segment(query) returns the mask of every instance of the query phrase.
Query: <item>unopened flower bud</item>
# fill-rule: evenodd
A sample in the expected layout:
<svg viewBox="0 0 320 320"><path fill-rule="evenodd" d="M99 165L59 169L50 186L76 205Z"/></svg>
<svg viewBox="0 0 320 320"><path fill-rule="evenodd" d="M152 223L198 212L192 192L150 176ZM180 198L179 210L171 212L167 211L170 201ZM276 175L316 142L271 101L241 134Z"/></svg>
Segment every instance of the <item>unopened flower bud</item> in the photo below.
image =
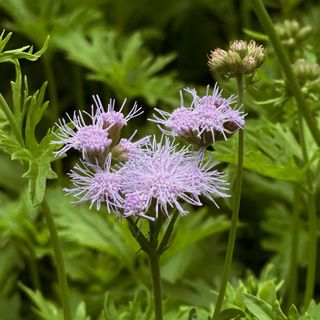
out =
<svg viewBox="0 0 320 320"><path fill-rule="evenodd" d="M210 68L213 72L219 73L229 78L231 77L235 77L242 74L247 74L254 73L257 68L262 64L265 56L265 49L261 45L257 45L255 41L251 40L249 43L245 41L241 40L237 40L232 42L231 41L228 51L220 49L216 49L210 54L208 63Z"/></svg>
<svg viewBox="0 0 320 320"><path fill-rule="evenodd" d="M282 23L280 23L275 25L275 29L281 41L286 47L291 48L296 48L300 46L308 38L312 31L312 27L309 25L302 27L300 25L296 20L286 20Z"/></svg>

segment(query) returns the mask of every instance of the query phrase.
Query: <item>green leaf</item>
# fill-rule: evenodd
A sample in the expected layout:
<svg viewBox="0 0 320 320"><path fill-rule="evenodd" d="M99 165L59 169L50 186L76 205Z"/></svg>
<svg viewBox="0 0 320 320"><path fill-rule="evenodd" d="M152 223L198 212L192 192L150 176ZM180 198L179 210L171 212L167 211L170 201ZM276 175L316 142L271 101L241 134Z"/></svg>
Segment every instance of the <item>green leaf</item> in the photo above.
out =
<svg viewBox="0 0 320 320"><path fill-rule="evenodd" d="M92 318L88 316L87 317L86 306L84 302L80 302L76 311L76 314L74 320L89 320Z"/></svg>
<svg viewBox="0 0 320 320"><path fill-rule="evenodd" d="M17 153L21 150L21 147L17 140L16 141L15 137L1 129L0 130L0 149L4 152L10 155Z"/></svg>
<svg viewBox="0 0 320 320"><path fill-rule="evenodd" d="M236 319L236 317L244 317L245 315L245 314L242 310L235 308L227 308L229 309L222 310L219 315L218 320L227 320Z"/></svg>
<svg viewBox="0 0 320 320"><path fill-rule="evenodd" d="M34 306L33 311L40 319L47 320L63 320L63 314L61 308L59 308L54 304L50 301L44 298L42 294L38 291L34 291L30 289L22 284L20 284L21 289L22 289L27 296L31 299L35 307Z"/></svg>
<svg viewBox="0 0 320 320"><path fill-rule="evenodd" d="M269 280L265 281L261 282L263 283L259 283L258 292L257 296L266 302L271 305L276 302L277 298L276 292L276 288L274 282L274 280Z"/></svg>
<svg viewBox="0 0 320 320"><path fill-rule="evenodd" d="M71 60L87 68L91 71L89 78L106 83L117 95L119 99L129 98L141 96L145 98L148 103L154 105L159 100L169 103L176 104L178 98L174 76L170 74L159 75L158 73L176 57L173 53L165 56L153 57L143 46L143 41L140 33L135 33L127 38L120 37L118 33L101 27L97 27L88 32L88 34L76 29L69 31L68 37L62 38L58 41L59 47L66 52Z"/></svg>
<svg viewBox="0 0 320 320"><path fill-rule="evenodd" d="M279 124L274 124L264 121L247 121L245 129L245 143L246 147L244 161L244 168L251 170L268 177L281 180L297 182L303 178L306 169L299 167L296 163L296 159L302 159L301 149L292 132L288 129ZM227 141L219 142L215 143L216 157L219 161L235 164L237 163L237 139L233 137Z"/></svg>
<svg viewBox="0 0 320 320"><path fill-rule="evenodd" d="M104 307L104 316L105 320L121 319L120 318L118 312L116 308L113 300L111 297L110 293L107 293L105 298Z"/></svg>
<svg viewBox="0 0 320 320"><path fill-rule="evenodd" d="M291 305L288 312L288 320L300 320L301 318L299 313L297 309L294 305Z"/></svg>
<svg viewBox="0 0 320 320"><path fill-rule="evenodd" d="M307 315L311 316L313 320L320 320L320 303L317 304L314 300L311 300L306 311L306 315Z"/></svg>
<svg viewBox="0 0 320 320"><path fill-rule="evenodd" d="M60 233L61 237L86 247L106 253L117 259L120 268L123 264L129 268L134 268L134 257L133 252L139 251L139 246L132 240L131 235L125 220L115 221L114 216L100 212L90 211L87 206L75 206L72 202L72 198L64 195L61 190L55 189L47 189L47 200L52 211L56 217L56 221L61 230Z"/></svg>
<svg viewBox="0 0 320 320"><path fill-rule="evenodd" d="M272 307L262 300L250 294L243 293L243 301L245 305L248 309L257 319L262 320L274 320L274 313L272 309Z"/></svg>
<svg viewBox="0 0 320 320"><path fill-rule="evenodd" d="M4 51L3 50L5 46L8 42L11 36L11 33L7 35L5 39L2 40L4 33L3 31L0 38L0 63L3 62L9 62L16 63L17 60L21 59L25 59L31 61L35 61L39 59L47 49L50 37L48 35L47 37L45 41L45 42L40 50L34 53L33 52L33 47L28 45L17 49L12 50Z"/></svg>

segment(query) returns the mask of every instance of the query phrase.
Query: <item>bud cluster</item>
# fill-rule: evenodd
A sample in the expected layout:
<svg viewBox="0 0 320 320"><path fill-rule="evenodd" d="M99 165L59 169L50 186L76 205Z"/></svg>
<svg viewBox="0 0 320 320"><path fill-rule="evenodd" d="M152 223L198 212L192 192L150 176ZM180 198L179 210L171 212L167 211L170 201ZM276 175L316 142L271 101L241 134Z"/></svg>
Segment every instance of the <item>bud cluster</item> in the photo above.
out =
<svg viewBox="0 0 320 320"><path fill-rule="evenodd" d="M294 20L285 20L281 23L279 23L275 25L275 29L281 41L287 48L292 49L299 48L305 41L308 38L312 31L312 26L308 25L301 27L298 21Z"/></svg>
<svg viewBox="0 0 320 320"><path fill-rule="evenodd" d="M307 61L303 59L299 59L292 65L294 73L297 77L298 81L301 86L303 92L306 96L315 100L319 99L320 85L320 68L319 64L314 64Z"/></svg>
<svg viewBox="0 0 320 320"><path fill-rule="evenodd" d="M256 44L256 42L252 40L249 43L245 41L241 40L231 41L228 51L218 48L211 52L209 56L208 64L211 71L217 73L221 74L227 78L236 77L240 75L247 74L251 74L255 72L257 68L259 68L263 62L265 57L265 49L260 45Z"/></svg>

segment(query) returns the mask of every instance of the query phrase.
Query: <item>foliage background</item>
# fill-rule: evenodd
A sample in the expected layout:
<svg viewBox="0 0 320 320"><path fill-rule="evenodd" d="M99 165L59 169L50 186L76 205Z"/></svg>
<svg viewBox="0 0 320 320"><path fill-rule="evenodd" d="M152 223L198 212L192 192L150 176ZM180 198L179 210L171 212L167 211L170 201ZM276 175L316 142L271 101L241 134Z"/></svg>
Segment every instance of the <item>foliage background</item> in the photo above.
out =
<svg viewBox="0 0 320 320"><path fill-rule="evenodd" d="M37 132L41 137L59 117L77 108L88 109L92 102L91 96L98 93L105 102L115 96L121 105L123 98L128 98L128 106L135 100L144 108L144 116L132 121L125 131L127 137L137 128L140 136L160 131L146 119L151 116L153 106L169 110L179 106L179 90L185 87L196 87L203 93L206 85L219 81L226 95L235 93L235 83L212 78L207 66L207 55L216 47L225 48L230 40L242 38L250 39L248 34L258 36L262 31L247 0L210 1L206 0L185 1L103 0L54 1L2 0L0 4L0 21L3 28L14 33L7 49L14 49L30 43L39 50L50 34L49 47L41 59L36 62L21 60L22 72L28 76L29 92L35 92L47 79L48 87L45 98L51 101ZM245 279L248 273L257 276L273 263L268 277L286 280L289 276L290 232L293 221L294 185L301 180L303 169L296 164L301 157L294 134L295 116L293 99L282 99L286 91L274 85L274 81L281 78L281 72L269 43L265 41L270 56L256 76L254 86L247 88L245 98L248 115L246 167L240 216L242 224L239 229L231 280L236 288L239 277ZM64 250L73 306L82 320L88 315L93 319L133 319L130 311L138 320L143 318L134 308L143 309L148 316L149 283L147 262L132 239L125 221L115 221L114 216L70 204L70 199L63 195L61 185L51 180L48 184L47 200L55 216ZM32 207L28 199L26 179L22 179L23 169L20 163L12 161L4 152L0 155L0 319L8 320L45 318L56 319L58 311L57 284L48 231L38 207ZM222 269L230 215L229 200L219 202L221 210L212 207L196 210L186 218L180 220L172 245L162 259L167 318L178 318L173 310L179 310L181 318L186 319L191 306L196 307L199 314L214 302ZM296 18L301 24L309 24L314 28L306 46L302 45L297 54L314 62L319 62L320 51L318 18L320 14L319 1L271 0L265 2L275 22ZM297 290L296 303L300 303L304 284L307 238L306 214L302 212L301 217L298 261L300 280ZM217 156L231 180L233 172L235 138L226 144L217 146ZM7 101L11 101L10 81L14 79L14 69L11 64L1 63L0 91ZM75 157L64 158L59 183L68 185L66 173L74 163ZM288 297L288 289L285 285L280 288L284 303ZM4 116L0 113L0 128L6 127ZM317 274L316 297L319 293L320 278ZM310 106L317 112L315 100L310 100ZM41 290L42 294L31 291L25 287ZM138 302L130 302L136 294ZM313 142L310 137L309 145L311 150Z"/></svg>

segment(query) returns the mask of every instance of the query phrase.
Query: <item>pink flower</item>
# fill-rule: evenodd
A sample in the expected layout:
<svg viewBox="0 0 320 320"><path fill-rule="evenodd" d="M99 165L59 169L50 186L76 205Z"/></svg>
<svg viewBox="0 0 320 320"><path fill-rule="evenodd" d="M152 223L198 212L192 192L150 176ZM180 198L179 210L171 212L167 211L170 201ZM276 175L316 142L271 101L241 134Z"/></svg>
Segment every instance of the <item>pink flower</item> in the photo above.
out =
<svg viewBox="0 0 320 320"><path fill-rule="evenodd" d="M192 102L189 107L185 107L182 94L180 91L181 103L181 107L170 113L157 109L155 109L160 116L155 115L151 121L158 123L161 129L165 134L175 136L181 136L190 143L199 147L207 147L217 140L226 139L244 126L244 115L240 108L234 110L231 106L235 103L235 96L231 96L227 99L222 97L222 92L216 84L211 95L209 93L210 86L207 87L206 95L202 97L198 96L197 90L187 88L184 90L192 96Z"/></svg>

